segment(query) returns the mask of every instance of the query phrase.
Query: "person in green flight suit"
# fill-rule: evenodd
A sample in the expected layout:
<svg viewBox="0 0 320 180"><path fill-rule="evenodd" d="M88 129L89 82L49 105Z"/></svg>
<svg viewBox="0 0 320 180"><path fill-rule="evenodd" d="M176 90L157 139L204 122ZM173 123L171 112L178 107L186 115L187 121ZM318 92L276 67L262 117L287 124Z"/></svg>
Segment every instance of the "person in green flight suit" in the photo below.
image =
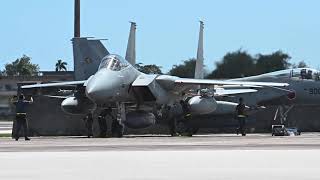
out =
<svg viewBox="0 0 320 180"><path fill-rule="evenodd" d="M240 132L242 136L246 136L246 126L245 128L246 122L246 118L247 116L245 112L246 104L245 106L243 98L239 98L239 103L236 107L236 118L237 118L239 123L239 127L237 129L237 135Z"/></svg>

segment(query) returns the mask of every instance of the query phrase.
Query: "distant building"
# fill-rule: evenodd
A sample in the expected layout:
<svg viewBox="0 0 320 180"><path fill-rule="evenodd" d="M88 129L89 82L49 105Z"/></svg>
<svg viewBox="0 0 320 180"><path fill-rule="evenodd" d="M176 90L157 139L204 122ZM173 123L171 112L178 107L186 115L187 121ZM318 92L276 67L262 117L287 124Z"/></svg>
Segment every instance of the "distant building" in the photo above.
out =
<svg viewBox="0 0 320 180"><path fill-rule="evenodd" d="M58 72L54 71L42 71L40 72L39 72L38 76L1 76L0 74L0 119L3 119L12 118L14 111L12 107L10 102L10 98L16 95L17 95L18 88L18 84L27 84L42 83L47 82L66 81L70 81L74 80L74 72L72 71L62 71Z"/></svg>

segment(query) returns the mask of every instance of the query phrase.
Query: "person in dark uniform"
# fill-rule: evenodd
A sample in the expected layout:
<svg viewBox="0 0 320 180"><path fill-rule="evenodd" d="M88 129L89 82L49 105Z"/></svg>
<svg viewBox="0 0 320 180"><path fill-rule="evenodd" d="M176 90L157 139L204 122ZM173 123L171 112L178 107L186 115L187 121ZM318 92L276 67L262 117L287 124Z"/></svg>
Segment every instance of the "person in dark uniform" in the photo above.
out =
<svg viewBox="0 0 320 180"><path fill-rule="evenodd" d="M117 117L114 117L111 112L112 112L110 107L110 114L109 114L112 119L111 131L112 137L117 137L119 138L123 136L124 131L124 127L123 125L118 118L119 113L118 115L117 113Z"/></svg>
<svg viewBox="0 0 320 180"><path fill-rule="evenodd" d="M173 111L173 108L170 106L167 105L163 107L165 109L163 110L164 114L163 115L167 122L168 122L169 130L171 136L178 136L177 132L176 131L176 119L175 115Z"/></svg>
<svg viewBox="0 0 320 180"><path fill-rule="evenodd" d="M184 100L180 100L180 103L183 113L181 117L180 123L181 121L184 124L185 132L187 136L192 136L193 132L193 128L190 126L190 122L192 118L191 112L189 104L185 101Z"/></svg>
<svg viewBox="0 0 320 180"><path fill-rule="evenodd" d="M99 115L98 117L98 121L100 129L100 133L99 137L106 137L107 133L107 127L106 116L110 116L114 121L115 118L112 113L112 108L110 107L107 109L103 109Z"/></svg>
<svg viewBox="0 0 320 180"><path fill-rule="evenodd" d="M106 118L105 120L106 114L107 114L105 109L103 110L102 110L98 117L99 129L100 127L99 137L103 138L106 137L107 131L107 127Z"/></svg>
<svg viewBox="0 0 320 180"><path fill-rule="evenodd" d="M191 114L190 107L188 103L182 100L180 100L180 102L183 112L184 119L187 120L191 119Z"/></svg>
<svg viewBox="0 0 320 180"><path fill-rule="evenodd" d="M28 135L28 130L26 116L27 116L26 109L27 105L33 103L33 99L31 96L30 101L25 100L25 98L23 94L20 94L18 100L16 101L11 100L16 107L16 123L15 140L18 141L21 127L23 127L24 136L26 141L28 141L30 140L27 135Z"/></svg>
<svg viewBox="0 0 320 180"><path fill-rule="evenodd" d="M246 117L247 117L245 113L245 110L246 106L245 106L243 98L239 98L239 103L236 107L236 118L237 118L239 123L239 127L237 129L237 135L240 132L242 136L245 136L246 135L246 131L245 127L246 123Z"/></svg>
<svg viewBox="0 0 320 180"><path fill-rule="evenodd" d="M92 112L89 112L85 117L84 119L86 128L87 128L87 137L89 138L93 136L92 128L93 126L93 116Z"/></svg>

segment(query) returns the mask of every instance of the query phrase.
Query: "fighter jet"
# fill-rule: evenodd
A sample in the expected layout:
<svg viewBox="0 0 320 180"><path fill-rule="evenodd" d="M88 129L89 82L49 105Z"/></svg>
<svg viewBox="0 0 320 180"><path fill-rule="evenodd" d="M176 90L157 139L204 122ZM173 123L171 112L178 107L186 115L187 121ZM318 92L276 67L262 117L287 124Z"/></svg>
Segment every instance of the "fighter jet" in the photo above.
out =
<svg viewBox="0 0 320 180"><path fill-rule="evenodd" d="M290 111L295 106L320 106L320 82L319 77L320 73L318 70L310 68L292 68L294 69L289 69L277 71L269 73L244 78L232 79L232 81L255 81L270 82L287 83L290 85L279 89L289 92L279 96L275 96L275 92L277 88L269 88L261 90L251 94L240 94L233 97L225 97L224 100L233 102L237 100L235 99L241 97L245 99L247 104L251 106L278 106L275 115L275 119L279 114L281 123L285 123L287 116Z"/></svg>
<svg viewBox="0 0 320 180"><path fill-rule="evenodd" d="M101 59L99 67L95 73L85 80L65 82L28 85L22 86L21 89L60 87L67 86L65 87L75 86L75 91L74 95L63 100L61 104L63 110L68 113L73 114L84 114L90 109L107 108L111 107L117 109L117 125L114 126L119 135L122 136L123 130L123 124L130 125L134 124L134 127L141 128L155 124L155 119L148 109L152 109L153 105L171 105L180 101L186 93L200 85L205 85L213 89L217 86L228 85L233 85L249 87L285 87L289 85L288 83L259 82L247 81L237 81L215 80L183 78L167 75L159 75L155 74L149 75L138 71L131 63L134 63L135 55L135 50L132 51L134 43L131 42L129 38L126 56L128 61L117 54L109 54L105 51L106 56ZM192 112L200 114L206 114L217 110L217 102L213 96L194 96L188 101ZM131 23L131 27L130 38L136 34L131 31L135 29L135 23ZM220 89L220 95L229 94L231 92ZM74 39L73 43L80 39ZM242 92L248 90L242 88ZM91 62L94 60L90 59L87 61ZM233 92L235 95L239 92Z"/></svg>
<svg viewBox="0 0 320 180"><path fill-rule="evenodd" d="M320 73L318 70L310 68L296 68L292 69L282 70L264 74L242 78L231 79L227 81L252 81L265 82L286 83L290 86L282 87L264 87L262 88L258 86L255 87L251 86L256 91L233 94L223 94L219 96L220 87L224 92L231 91L240 92L242 87L246 89L249 87L234 85L225 85L215 88L215 97L218 105L216 110L208 114L204 114L196 117L199 121L201 117L213 119L221 119L219 118L228 119L233 118L235 108L240 97L244 98L248 108L248 112L252 114L263 108L270 106L278 106L274 116L274 121L279 116L281 125L286 122L288 113L292 110L294 106L319 106L320 100ZM201 22L200 32L199 37L195 76L197 78L203 78L203 36L203 23ZM199 127L195 121L194 126Z"/></svg>

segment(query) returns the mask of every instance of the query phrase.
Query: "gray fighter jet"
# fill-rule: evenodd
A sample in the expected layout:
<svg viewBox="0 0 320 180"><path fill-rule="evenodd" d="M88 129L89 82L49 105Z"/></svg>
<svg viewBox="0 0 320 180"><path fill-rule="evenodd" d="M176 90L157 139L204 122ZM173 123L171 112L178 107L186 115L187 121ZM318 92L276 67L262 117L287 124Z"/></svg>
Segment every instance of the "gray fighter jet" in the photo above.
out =
<svg viewBox="0 0 320 180"><path fill-rule="evenodd" d="M286 87L289 83L284 83L241 81L211 80L201 79L183 78L167 75L150 75L140 72L131 64L119 55L115 54L110 54L95 41L94 45L100 47L99 50L103 49L103 53L98 53L99 55L106 54L101 60L98 68L95 73L85 80L44 84L26 85L21 87L22 89L60 87L66 87L75 86L75 92L72 96L66 97L61 104L63 110L68 113L75 114L84 114L91 109L107 108L111 107L117 109L117 125L113 126L121 137L123 130L122 124L131 125L131 127L140 128L146 127L155 123L155 118L150 111L155 105L171 105L176 103L183 99L185 94L201 85L205 85L210 87L214 90L215 86L232 85L246 87L240 90L232 90L232 94L236 94L246 92L252 92L252 87ZM217 110L217 102L213 96L209 96L206 94L193 96L188 102L190 106L190 110L195 114L206 114ZM131 63L135 62L135 46L129 38L126 56ZM220 95L229 95L230 91L219 88ZM85 63L97 63L96 59L85 58ZM136 34L131 32L135 29L135 23L131 23L130 38ZM88 44L87 38L81 39L73 39L73 43L82 40ZM99 57L98 54L95 58Z"/></svg>
<svg viewBox="0 0 320 180"><path fill-rule="evenodd" d="M233 97L226 97L222 99L229 101L234 102L241 97L246 100L246 104L252 106L268 106L272 105L278 107L275 114L275 119L279 114L281 123L284 123L290 110L295 106L320 106L320 82L319 77L320 73L318 70L310 68L295 68L291 69L277 71L260 75L236 79L231 80L234 81L256 81L269 82L288 83L290 86L279 88L265 88L260 91L254 93L248 94L245 93L236 95ZM288 92L281 95L277 89L284 90Z"/></svg>
<svg viewBox="0 0 320 180"><path fill-rule="evenodd" d="M235 109L239 99L241 97L245 100L249 113L254 113L258 110L268 106L278 106L278 107L275 113L274 120L279 117L282 124L286 121L288 113L292 110L294 106L319 106L320 102L320 73L318 70L309 68L296 68L292 69L282 70L250 77L231 79L227 81L252 81L265 82L286 83L290 86L282 87L268 87L250 86L257 91L251 92L246 92L234 94L225 94L219 95L220 89L224 92L228 91L230 92L234 91L239 92L242 88L249 89L245 86L231 85L225 85L215 88L214 93L218 105L216 110L208 114L202 114L202 117L208 118L209 117L216 119L222 118L227 119L233 118ZM203 38L203 24L201 21L197 58L195 76L197 78L203 78ZM198 116L197 119L202 118Z"/></svg>

